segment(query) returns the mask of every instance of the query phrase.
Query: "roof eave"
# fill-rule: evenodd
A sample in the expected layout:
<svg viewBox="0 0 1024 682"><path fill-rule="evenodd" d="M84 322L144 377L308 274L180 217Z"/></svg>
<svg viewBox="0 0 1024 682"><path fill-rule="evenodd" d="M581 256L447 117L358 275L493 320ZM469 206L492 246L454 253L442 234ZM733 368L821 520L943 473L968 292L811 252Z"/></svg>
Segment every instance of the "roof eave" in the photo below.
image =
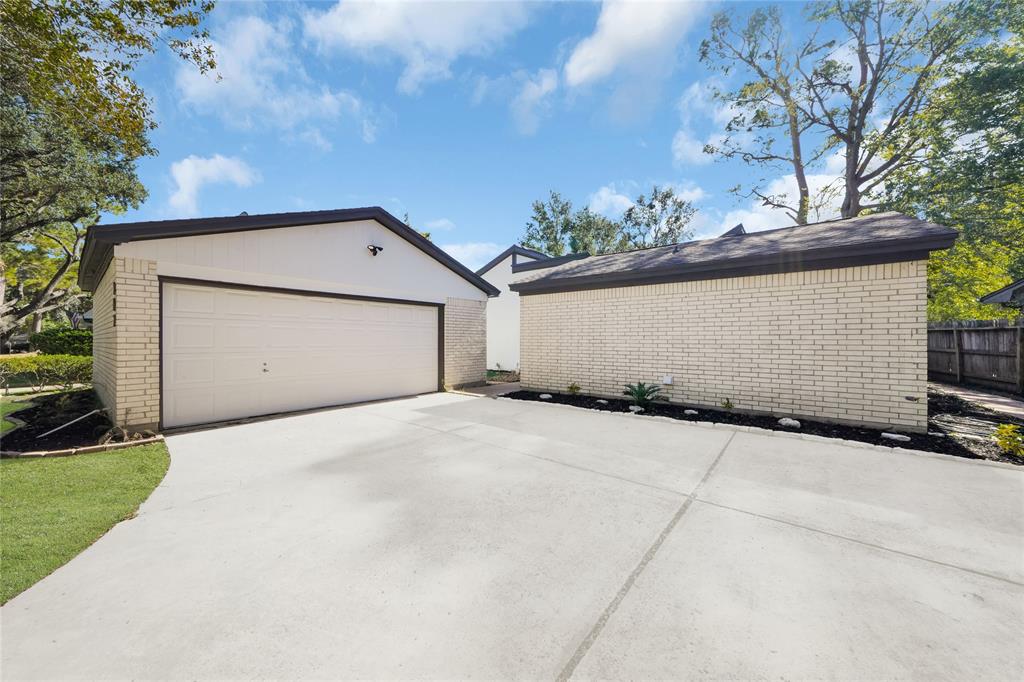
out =
<svg viewBox="0 0 1024 682"><path fill-rule="evenodd" d="M895 240L868 245L862 248L834 247L801 252L784 252L763 257L748 257L683 266L653 269L625 271L597 275L559 278L547 278L510 284L510 289L522 295L549 293L675 282L823 269L898 262L925 259L931 251L949 248L955 241L957 233L951 233L909 240Z"/></svg>

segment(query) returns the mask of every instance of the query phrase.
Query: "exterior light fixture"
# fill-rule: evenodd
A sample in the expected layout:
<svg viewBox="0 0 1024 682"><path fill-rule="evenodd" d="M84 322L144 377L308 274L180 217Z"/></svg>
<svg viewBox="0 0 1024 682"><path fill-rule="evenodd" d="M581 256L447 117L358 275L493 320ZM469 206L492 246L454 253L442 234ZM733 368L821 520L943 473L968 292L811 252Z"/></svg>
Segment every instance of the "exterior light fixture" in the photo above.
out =
<svg viewBox="0 0 1024 682"><path fill-rule="evenodd" d="M371 244L367 246L368 251L370 252L372 256L376 256L380 252L384 249L382 248L384 247Z"/></svg>

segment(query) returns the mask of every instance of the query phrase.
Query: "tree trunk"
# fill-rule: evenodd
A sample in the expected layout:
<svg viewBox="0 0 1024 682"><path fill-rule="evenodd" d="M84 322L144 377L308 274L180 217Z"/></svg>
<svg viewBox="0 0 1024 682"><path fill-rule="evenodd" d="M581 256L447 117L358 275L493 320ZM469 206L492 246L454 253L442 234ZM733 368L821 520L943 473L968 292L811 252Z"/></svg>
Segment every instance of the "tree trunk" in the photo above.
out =
<svg viewBox="0 0 1024 682"><path fill-rule="evenodd" d="M798 225L803 225L808 223L810 201L808 184L803 160L798 117L796 106L791 103L788 107L789 129L793 153L792 162L799 195L797 212L795 220Z"/></svg>
<svg viewBox="0 0 1024 682"><path fill-rule="evenodd" d="M845 186L844 197L841 207L841 218L849 218L856 217L860 211L861 198L860 185L857 170L857 165L859 157L859 145L847 145L846 154Z"/></svg>

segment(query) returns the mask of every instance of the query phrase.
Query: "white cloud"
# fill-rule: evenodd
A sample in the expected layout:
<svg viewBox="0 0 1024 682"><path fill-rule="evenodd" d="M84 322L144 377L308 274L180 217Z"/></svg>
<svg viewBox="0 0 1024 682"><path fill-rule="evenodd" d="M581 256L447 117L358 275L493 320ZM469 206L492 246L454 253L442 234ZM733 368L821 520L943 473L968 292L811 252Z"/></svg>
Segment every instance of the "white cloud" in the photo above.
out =
<svg viewBox="0 0 1024 682"><path fill-rule="evenodd" d="M365 142L373 142L376 135L376 116L356 94L343 89L333 89L310 78L293 48L291 36L293 26L287 19L273 23L256 16L245 16L233 21L216 34L213 41L217 63L216 73L202 74L185 64L180 65L174 79L182 102L196 110L217 115L230 127L240 129L278 128L289 132L294 138L308 142L327 151L332 146L323 131L311 123L332 124L346 118L355 121ZM306 127L298 133L293 132L302 126Z"/></svg>
<svg viewBox="0 0 1024 682"><path fill-rule="evenodd" d="M713 79L702 81L696 81L690 84L679 98L677 105L680 116L680 127L673 138L671 148L674 162L678 165L705 165L713 162L714 156L702 152L706 144L720 144L724 137L725 128L737 113L732 106L715 100L714 92L718 82ZM716 131L702 140L695 130L699 124L703 125L710 122ZM744 132L733 136L741 144L748 136Z"/></svg>
<svg viewBox="0 0 1024 682"><path fill-rule="evenodd" d="M594 212L610 218L615 218L619 217L634 204L631 198L615 189L614 185L606 185L598 189L595 193L591 194L588 200L588 207Z"/></svg>
<svg viewBox="0 0 1024 682"><path fill-rule="evenodd" d="M489 242L467 242L442 245L440 247L454 258L472 270L477 270L494 257L503 251L507 246Z"/></svg>
<svg viewBox="0 0 1024 682"><path fill-rule="evenodd" d="M539 126L540 119L549 107L548 97L556 90L558 83L557 71L551 69L541 69L532 77L526 76L518 95L512 101L510 107L517 128L520 133L526 135L531 135L535 133Z"/></svg>
<svg viewBox="0 0 1024 682"><path fill-rule="evenodd" d="M416 93L427 83L451 77L451 64L464 55L478 55L487 53L526 24L528 17L527 4L519 2L356 2L340 1L325 12L309 11L304 18L305 34L324 48L345 49L368 60L378 59L383 55L398 57L405 65L398 82L399 92Z"/></svg>
<svg viewBox="0 0 1024 682"><path fill-rule="evenodd" d="M712 156L703 152L705 143L698 139L688 130L680 129L676 133L673 139L671 148L674 162L678 165L704 165L709 163L713 160Z"/></svg>
<svg viewBox="0 0 1024 682"><path fill-rule="evenodd" d="M786 211L766 206L760 199L754 199L747 207L727 212L719 225L722 231L732 228L738 223L742 223L745 229L750 232L789 226L794 224ZM839 218L842 199L842 194L836 190L841 189L840 176L830 173L808 174L807 179L812 201L825 199L818 209L812 209L809 221L814 222ZM787 174L774 179L763 189L762 193L777 197L785 195L787 204L795 204L798 196L798 188L794 174Z"/></svg>
<svg viewBox="0 0 1024 682"><path fill-rule="evenodd" d="M176 188L169 200L170 207L180 217L192 217L199 214L198 195L203 186L214 184L232 184L238 187L248 187L260 180L259 173L237 157L226 157L216 153L213 157L202 157L191 155L172 164L170 171Z"/></svg>
<svg viewBox="0 0 1024 682"><path fill-rule="evenodd" d="M704 4L696 2L632 2L628 0L604 0L595 31L576 46L565 65L565 81L571 88L594 83L623 70L641 74L656 70L665 76L675 65L675 49L703 12Z"/></svg>
<svg viewBox="0 0 1024 682"><path fill-rule="evenodd" d="M449 231L455 229L455 223L447 218L441 218L434 220L428 221L423 225L430 231Z"/></svg>

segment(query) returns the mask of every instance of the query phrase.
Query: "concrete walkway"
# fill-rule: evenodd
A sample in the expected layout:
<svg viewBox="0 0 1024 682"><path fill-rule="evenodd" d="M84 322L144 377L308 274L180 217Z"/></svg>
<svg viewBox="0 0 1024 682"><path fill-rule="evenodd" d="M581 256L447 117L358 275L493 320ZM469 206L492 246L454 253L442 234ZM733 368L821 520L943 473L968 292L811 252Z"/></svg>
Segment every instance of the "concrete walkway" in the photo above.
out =
<svg viewBox="0 0 1024 682"><path fill-rule="evenodd" d="M0 609L3 679L352 679L803 679L807 678L961 680L1020 679L1024 672L1024 468L879 449L519 401L437 394L171 436L171 470L136 518L120 524L77 558Z"/></svg>
<svg viewBox="0 0 1024 682"><path fill-rule="evenodd" d="M990 392L978 388L934 382L930 386L943 392L955 395L965 400L982 406L988 409L1020 419L1024 420L1024 400L1015 399L1008 396Z"/></svg>

